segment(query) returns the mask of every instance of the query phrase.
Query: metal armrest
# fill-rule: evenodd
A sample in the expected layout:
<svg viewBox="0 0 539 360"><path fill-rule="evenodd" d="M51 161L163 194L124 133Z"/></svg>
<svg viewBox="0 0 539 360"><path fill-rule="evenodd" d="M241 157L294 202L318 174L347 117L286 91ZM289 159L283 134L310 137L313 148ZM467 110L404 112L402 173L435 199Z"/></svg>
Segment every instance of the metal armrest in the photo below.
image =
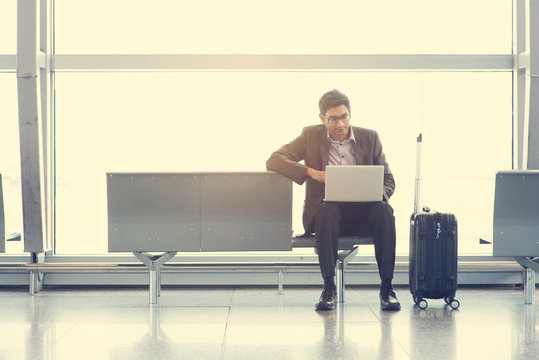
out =
<svg viewBox="0 0 539 360"><path fill-rule="evenodd" d="M21 239L21 234L19 233L12 233L6 236L6 241L20 241Z"/></svg>

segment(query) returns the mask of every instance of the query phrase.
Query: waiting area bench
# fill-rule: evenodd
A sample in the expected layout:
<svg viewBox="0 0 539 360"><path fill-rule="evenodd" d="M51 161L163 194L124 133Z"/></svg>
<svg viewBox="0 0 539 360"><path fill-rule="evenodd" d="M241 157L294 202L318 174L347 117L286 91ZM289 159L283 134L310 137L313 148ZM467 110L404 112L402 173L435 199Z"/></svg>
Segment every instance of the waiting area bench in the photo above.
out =
<svg viewBox="0 0 539 360"><path fill-rule="evenodd" d="M159 302L162 266L179 252L276 251L290 251L295 248L315 248L315 237L293 237L292 224L292 181L278 174L271 172L214 172L210 173L107 173L108 243L109 252L131 252L149 268L150 305ZM339 257L336 269L337 279L337 301L344 302L344 269L358 251L358 245L373 244L373 239L369 237L344 237L339 240Z"/></svg>
<svg viewBox="0 0 539 360"><path fill-rule="evenodd" d="M0 253L4 253L6 248L5 245L5 241L21 241L21 233L11 233L6 236L5 227L5 216L3 196L2 176L0 173Z"/></svg>
<svg viewBox="0 0 539 360"><path fill-rule="evenodd" d="M532 304L534 300L535 284L535 272L539 272L539 170L514 170L510 171L501 171L496 174L494 211L493 226L493 256L512 256L524 269L524 279L523 283L525 295L525 303Z"/></svg>
<svg viewBox="0 0 539 360"><path fill-rule="evenodd" d="M4 253L5 251L5 222L3 196L2 181L2 177L0 173L0 253Z"/></svg>

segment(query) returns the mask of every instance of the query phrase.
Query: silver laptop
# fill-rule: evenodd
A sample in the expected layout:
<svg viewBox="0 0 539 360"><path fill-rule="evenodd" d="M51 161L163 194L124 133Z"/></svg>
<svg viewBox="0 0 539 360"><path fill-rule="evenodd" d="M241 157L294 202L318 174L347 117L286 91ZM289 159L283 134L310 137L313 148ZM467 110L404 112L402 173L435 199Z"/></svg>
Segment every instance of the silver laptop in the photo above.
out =
<svg viewBox="0 0 539 360"><path fill-rule="evenodd" d="M326 168L325 201L348 202L368 202L381 201L383 197L384 166L380 165L328 165Z"/></svg>

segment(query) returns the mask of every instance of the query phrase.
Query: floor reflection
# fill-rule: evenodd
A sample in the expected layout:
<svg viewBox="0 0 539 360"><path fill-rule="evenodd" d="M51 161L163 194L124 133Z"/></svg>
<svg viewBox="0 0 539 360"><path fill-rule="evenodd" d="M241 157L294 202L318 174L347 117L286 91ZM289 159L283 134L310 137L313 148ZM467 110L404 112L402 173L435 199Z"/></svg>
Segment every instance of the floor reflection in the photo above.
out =
<svg viewBox="0 0 539 360"><path fill-rule="evenodd" d="M350 351L350 349L346 349L346 344L344 330L344 313L345 309L342 304L337 304L334 311L317 311L317 313L323 320L323 336L318 345L319 351L319 359L331 359L337 354L341 354Z"/></svg>
<svg viewBox="0 0 539 360"><path fill-rule="evenodd" d="M391 318L395 313L387 313L386 323L353 322L348 320L346 316L347 308L344 304L339 304L333 312L319 312L318 314L323 318L324 334L322 341L318 346L319 350L317 358L322 359L332 359L336 358L351 359L370 359L391 360L396 358L394 349L395 342L392 336ZM399 358L407 357L400 348Z"/></svg>
<svg viewBox="0 0 539 360"><path fill-rule="evenodd" d="M536 325L535 327L536 322L535 317L535 306L531 305L525 305L524 318L524 344L528 345L535 343L535 331Z"/></svg>
<svg viewBox="0 0 539 360"><path fill-rule="evenodd" d="M433 302L425 311L406 303L400 312L383 312L370 296L377 291L368 289L356 293L350 292L349 302L338 305L334 311L318 312L302 303L312 295L312 291L300 295L301 289L284 302L268 301L261 305L263 289L255 291L242 290L240 305L233 301L227 306L180 306L185 299L179 296L167 306L140 305L146 302L146 293L141 292L140 299L133 299L133 294L120 291L108 292L105 296L88 291L72 293L50 291L33 297L16 293L10 295L0 294L0 360L101 359L207 359L234 360L245 359L270 360L397 359L490 359L535 360L539 358L538 320L537 315L539 304L524 305L520 292L509 290L462 289L462 306L457 310ZM193 292L207 303L216 295L199 289Z"/></svg>
<svg viewBox="0 0 539 360"><path fill-rule="evenodd" d="M143 337L135 341L131 346L120 348L114 348L110 350L110 355L109 359L113 360L120 359L148 359L148 354L157 359L161 359L174 358L169 356L179 352L179 346L171 341L166 334L161 328L160 317L161 308L158 306L149 305L148 318L148 331Z"/></svg>
<svg viewBox="0 0 539 360"><path fill-rule="evenodd" d="M512 346L512 356L514 359L521 358L529 358L529 354L536 354L535 359L539 358L539 342L536 333L536 307L533 305L527 304L522 306L526 309L518 315L518 312L513 320L513 323L520 323L523 325L519 327L514 327Z"/></svg>
<svg viewBox="0 0 539 360"><path fill-rule="evenodd" d="M454 310L447 304L442 307L431 306L426 309L419 309L416 305L411 313L412 319L410 323L410 352L412 357L432 353L442 359L457 359L455 350L456 346L456 335L455 314L460 310ZM443 349L443 353L441 353L440 349Z"/></svg>
<svg viewBox="0 0 539 360"><path fill-rule="evenodd" d="M35 359L53 349L57 336L56 332L57 326L56 322L50 321L51 317L50 309L40 306L39 300L34 297L30 297L28 302L27 321L29 327L26 332L24 351L25 352L24 357L25 360Z"/></svg>
<svg viewBox="0 0 539 360"><path fill-rule="evenodd" d="M113 360L126 359L175 359L192 357L198 359L216 359L220 356L226 328L226 324L222 323L200 322L195 320L193 322L174 317L174 312L186 309L165 308L155 305L148 308L147 330L145 335L133 340L133 343L126 346L111 348L109 359Z"/></svg>

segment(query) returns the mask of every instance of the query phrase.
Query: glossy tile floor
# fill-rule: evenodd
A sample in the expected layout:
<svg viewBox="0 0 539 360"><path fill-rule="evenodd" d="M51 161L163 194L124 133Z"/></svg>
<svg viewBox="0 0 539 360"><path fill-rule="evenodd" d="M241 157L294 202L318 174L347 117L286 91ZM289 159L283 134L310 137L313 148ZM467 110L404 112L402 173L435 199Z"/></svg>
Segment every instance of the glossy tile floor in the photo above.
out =
<svg viewBox="0 0 539 360"><path fill-rule="evenodd" d="M397 294L404 308L399 312L382 312L379 308L377 289L373 287L348 287L346 294L346 303L332 312L315 312L313 306L320 293L319 288L299 287L285 287L284 294L278 295L276 288L163 288L159 306L148 306L148 290L143 288L120 289L104 288L48 288L32 297L23 288L0 288L0 359L294 359L535 359L539 359L539 305L525 305L522 290L511 288L459 288L457 295L462 307L453 311L441 300L430 300L426 311L416 308L406 287L397 287Z"/></svg>

